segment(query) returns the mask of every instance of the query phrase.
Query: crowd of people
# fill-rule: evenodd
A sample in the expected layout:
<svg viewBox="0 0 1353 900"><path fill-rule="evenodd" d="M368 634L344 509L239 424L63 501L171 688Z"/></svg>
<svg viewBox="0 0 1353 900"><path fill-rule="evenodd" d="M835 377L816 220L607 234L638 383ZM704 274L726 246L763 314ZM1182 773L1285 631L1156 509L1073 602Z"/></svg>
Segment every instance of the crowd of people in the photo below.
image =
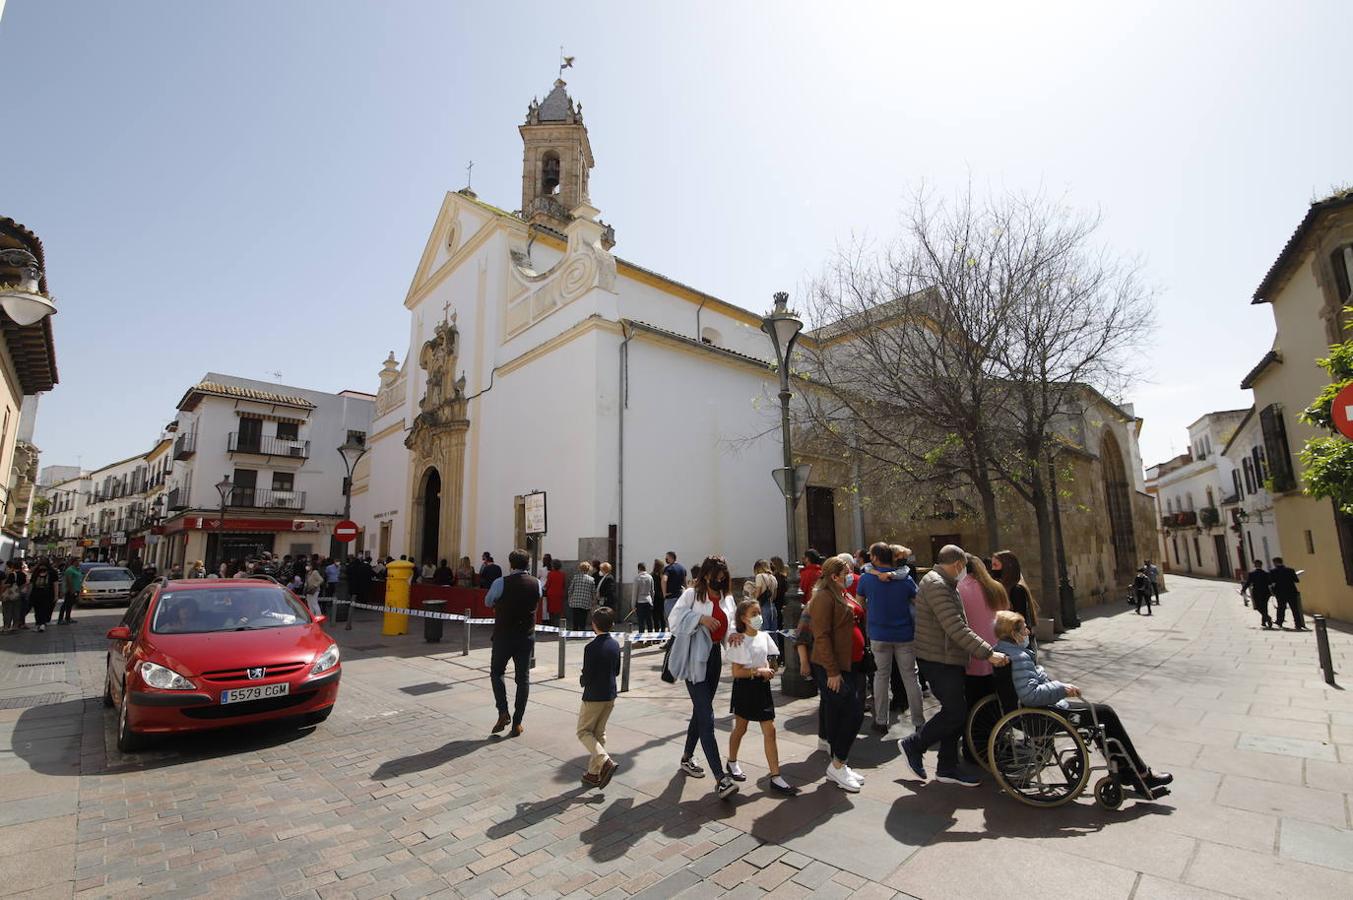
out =
<svg viewBox="0 0 1353 900"><path fill-rule="evenodd" d="M810 549L803 557L800 582L807 602L793 631L780 633L790 576L781 559L758 560L737 597L726 560L712 555L688 571L672 551L649 567L639 563L633 585L638 628L669 631L663 662L663 682L683 684L691 705L678 770L693 778L711 777L718 797L732 797L747 778L739 762L743 739L753 721L761 731L770 791L790 798L801 791L781 775L771 683L786 652L796 653L801 673L817 686L819 750L829 753L824 779L851 794L863 789L865 777L849 763L868 712L874 733L889 741L895 715L907 714L913 729L896 743L912 775L927 780L926 753L936 748L935 781L968 787L980 784L974 768L959 761L969 707L996 690L994 669L1012 666L1012 682L1022 705L1055 707L1077 721L1093 718L1105 728L1109 750L1129 787L1148 800L1165 795L1173 776L1153 771L1141 758L1112 708L1083 701L1077 686L1053 680L1036 662L1038 609L1014 552L1000 551L986 561L951 544L940 549L932 568L918 580L910 549L879 542L863 552L825 557ZM549 616L574 631L590 630L594 636L584 652L577 736L590 755L583 783L604 788L618 766L606 750L605 729L616 704L620 651L610 632L617 625L614 578L609 562L581 560L572 578L565 578L560 561L547 559L542 578L531 575L524 550L509 555L509 572L493 578L485 601L495 613L490 676L498 717L492 732L521 735L530 691L529 670L537 609L543 603ZM727 673L733 726L725 754L715 731L717 696ZM505 678L509 662L514 666L515 696L509 706ZM922 701L929 694L940 708L927 718Z"/></svg>
<svg viewBox="0 0 1353 900"><path fill-rule="evenodd" d="M84 575L77 558L43 556L7 560L3 582L0 586L0 634L12 635L29 629L28 618L32 612L35 632L45 632L55 613L57 624L69 624L74 621L73 611L83 586Z"/></svg>

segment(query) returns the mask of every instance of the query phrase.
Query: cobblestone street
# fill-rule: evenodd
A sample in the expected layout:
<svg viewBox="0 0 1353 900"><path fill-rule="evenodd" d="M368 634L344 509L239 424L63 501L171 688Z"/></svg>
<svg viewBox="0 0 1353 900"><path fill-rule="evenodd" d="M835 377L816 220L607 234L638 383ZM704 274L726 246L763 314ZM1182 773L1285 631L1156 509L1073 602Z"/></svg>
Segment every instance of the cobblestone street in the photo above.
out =
<svg viewBox="0 0 1353 900"><path fill-rule="evenodd" d="M1128 800L1119 811L1104 811L1088 795L1064 808L1040 812L1015 803L988 782L976 790L906 781L894 741L862 736L851 763L869 777L863 793L851 796L823 783L824 754L816 750L815 700L778 703L784 774L805 792L785 801L766 792L759 741L747 740L742 762L750 777L731 803L714 798L712 779L689 779L676 770L689 704L682 689L659 681L657 648L636 651L630 693L620 695L607 735L620 770L604 795L579 783L586 759L574 736L582 642L569 643L568 678L555 680L556 644L542 641L523 737L495 739L483 627L469 656L462 656L455 627L441 645L424 644L418 619L404 637L381 637L376 614L361 613L353 631L333 630L344 647L344 678L335 715L313 732L280 729L179 740L133 756L116 752L112 714L101 706L104 634L122 610L84 611L75 625L0 640L0 894L40 897L153 896L420 897L424 896L737 897L957 897L1009 893L1047 897L1353 897L1353 694L1323 685L1312 634L1263 631L1229 584L1172 577L1163 605L1151 619L1114 606L1092 610L1082 627L1045 648L1040 660L1054 675L1117 707L1148 763L1175 773L1174 794L1156 805ZM1337 668L1353 681L1353 634L1330 629ZM715 711L728 710L725 682Z"/></svg>

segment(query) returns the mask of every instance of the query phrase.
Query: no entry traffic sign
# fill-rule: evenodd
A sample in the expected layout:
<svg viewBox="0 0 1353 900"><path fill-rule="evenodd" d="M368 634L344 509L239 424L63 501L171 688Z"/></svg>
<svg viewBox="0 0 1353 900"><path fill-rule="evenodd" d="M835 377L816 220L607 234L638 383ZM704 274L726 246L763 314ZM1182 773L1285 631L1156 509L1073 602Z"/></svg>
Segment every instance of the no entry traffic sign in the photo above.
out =
<svg viewBox="0 0 1353 900"><path fill-rule="evenodd" d="M335 539L341 542L347 543L356 539L359 530L357 524L350 520L344 520L339 522L335 525L333 534Z"/></svg>
<svg viewBox="0 0 1353 900"><path fill-rule="evenodd" d="M1353 439L1353 384L1349 384L1339 391L1333 402L1331 412L1333 421L1338 431L1346 437Z"/></svg>

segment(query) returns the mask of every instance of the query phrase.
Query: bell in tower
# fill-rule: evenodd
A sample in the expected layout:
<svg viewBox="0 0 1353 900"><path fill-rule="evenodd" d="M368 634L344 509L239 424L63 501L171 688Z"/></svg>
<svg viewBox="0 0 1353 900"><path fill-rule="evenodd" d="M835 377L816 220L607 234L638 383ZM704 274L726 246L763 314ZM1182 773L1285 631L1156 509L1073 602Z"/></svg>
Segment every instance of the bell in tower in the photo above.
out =
<svg viewBox="0 0 1353 900"><path fill-rule="evenodd" d="M589 202L588 179L594 162L580 104L575 104L566 92L566 84L560 77L543 101L531 101L524 124L518 127L524 144L521 215L528 222L563 231L573 218L572 211ZM608 225L602 242L608 250L614 244L613 231Z"/></svg>

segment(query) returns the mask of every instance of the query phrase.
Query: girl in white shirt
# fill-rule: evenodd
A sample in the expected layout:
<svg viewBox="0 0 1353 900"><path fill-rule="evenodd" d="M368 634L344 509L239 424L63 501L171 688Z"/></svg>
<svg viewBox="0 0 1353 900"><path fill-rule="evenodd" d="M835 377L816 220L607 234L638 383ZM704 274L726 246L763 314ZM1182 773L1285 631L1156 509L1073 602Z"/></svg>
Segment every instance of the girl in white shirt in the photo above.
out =
<svg viewBox="0 0 1353 900"><path fill-rule="evenodd" d="M742 639L738 643L731 640L727 656L731 665L733 680L731 711L736 718L730 739L727 772L735 781L745 781L746 777L737 761L740 744L750 721L760 722L772 790L787 796L797 795L800 791L786 782L780 773L774 718L775 711L770 682L776 672L770 658L778 656L779 651L770 634L758 630L762 623L761 607L756 599L745 599L738 604L735 615L735 626Z"/></svg>

